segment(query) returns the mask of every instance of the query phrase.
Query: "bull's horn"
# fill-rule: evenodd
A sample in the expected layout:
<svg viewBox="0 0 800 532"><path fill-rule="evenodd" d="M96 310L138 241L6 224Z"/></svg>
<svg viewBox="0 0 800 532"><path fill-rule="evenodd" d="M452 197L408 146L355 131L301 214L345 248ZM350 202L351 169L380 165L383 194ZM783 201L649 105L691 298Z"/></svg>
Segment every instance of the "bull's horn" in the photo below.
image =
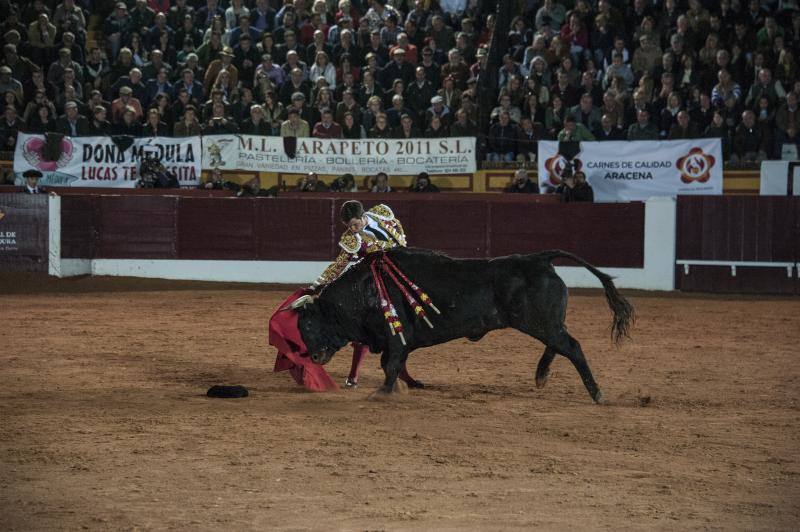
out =
<svg viewBox="0 0 800 532"><path fill-rule="evenodd" d="M290 304L290 308L296 310L304 307L308 305L313 304L314 300L313 296L308 294L300 297L294 301Z"/></svg>

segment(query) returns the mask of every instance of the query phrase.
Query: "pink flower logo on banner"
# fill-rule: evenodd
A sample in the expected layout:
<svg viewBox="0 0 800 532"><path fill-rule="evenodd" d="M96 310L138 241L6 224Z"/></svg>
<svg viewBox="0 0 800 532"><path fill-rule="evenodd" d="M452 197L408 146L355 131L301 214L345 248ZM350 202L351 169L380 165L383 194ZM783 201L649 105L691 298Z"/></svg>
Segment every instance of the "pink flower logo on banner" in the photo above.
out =
<svg viewBox="0 0 800 532"><path fill-rule="evenodd" d="M711 176L710 172L715 163L715 158L709 154L705 154L701 148L695 147L690 150L685 156L679 158L676 163L676 167L681 173L681 180L685 183L690 183L694 181L701 183L707 182Z"/></svg>
<svg viewBox="0 0 800 532"><path fill-rule="evenodd" d="M72 142L69 138L63 136L59 146L59 156L57 160L53 161L44 160L45 142L45 138L35 137L30 137L25 142L23 146L23 155L25 159L32 167L42 171L51 172L64 167L69 163L72 157L74 149Z"/></svg>
<svg viewBox="0 0 800 532"><path fill-rule="evenodd" d="M560 153L556 153L553 157L546 159L544 166L548 173L548 180L553 186L557 186L561 184L563 172L565 166L566 160ZM579 171L582 167L582 161L575 157L572 162L573 164L573 171Z"/></svg>

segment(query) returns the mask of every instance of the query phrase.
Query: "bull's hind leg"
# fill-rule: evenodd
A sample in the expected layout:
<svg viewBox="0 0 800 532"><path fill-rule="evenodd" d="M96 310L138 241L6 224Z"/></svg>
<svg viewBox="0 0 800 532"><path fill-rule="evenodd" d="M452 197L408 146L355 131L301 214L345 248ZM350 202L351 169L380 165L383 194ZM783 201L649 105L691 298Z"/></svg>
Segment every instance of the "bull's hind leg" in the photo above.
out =
<svg viewBox="0 0 800 532"><path fill-rule="evenodd" d="M536 384L537 388L541 388L545 386L548 378L551 364L557 353L555 350L547 346L539 361L536 372Z"/></svg>
<svg viewBox="0 0 800 532"><path fill-rule="evenodd" d="M548 350L552 349L569 359L575 367L579 374L587 390L595 403L600 403L602 396L598 386L594 379L579 342L566 332L563 328L552 341L547 343ZM544 359L547 354L547 350L541 359Z"/></svg>

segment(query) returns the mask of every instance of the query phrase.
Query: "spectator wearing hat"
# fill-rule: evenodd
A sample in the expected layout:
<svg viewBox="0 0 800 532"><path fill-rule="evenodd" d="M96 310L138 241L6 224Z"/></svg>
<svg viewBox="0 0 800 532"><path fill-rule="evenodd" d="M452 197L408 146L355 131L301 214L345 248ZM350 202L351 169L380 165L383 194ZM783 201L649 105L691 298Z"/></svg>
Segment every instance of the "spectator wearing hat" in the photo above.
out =
<svg viewBox="0 0 800 532"><path fill-rule="evenodd" d="M111 106L112 124L118 124L123 121L124 114L129 108L133 110L134 114L133 118L137 123L141 118L143 116L141 102L136 98L132 96L132 89L126 85L119 88L119 97L112 102Z"/></svg>
<svg viewBox="0 0 800 532"><path fill-rule="evenodd" d="M238 70L233 63L234 56L232 48L226 46L220 51L219 58L210 62L205 72L203 86L206 93L210 91L221 71L226 70L229 76L229 84L233 87L238 86L239 75Z"/></svg>
<svg viewBox="0 0 800 532"><path fill-rule="evenodd" d="M451 110L446 106L442 97L437 95L431 99L431 105L426 112L425 124L426 128L430 125L432 116L436 116L441 119L443 125L448 127L453 117L452 118Z"/></svg>
<svg viewBox="0 0 800 532"><path fill-rule="evenodd" d="M30 169L25 171L22 175L25 180L25 183L21 191L22 193L31 194L43 194L47 193L47 190L39 185L39 180L44 176L41 172L37 170Z"/></svg>
<svg viewBox="0 0 800 532"><path fill-rule="evenodd" d="M77 102L71 101L65 104L65 114L58 118L56 122L56 128L57 132L70 137L76 137L87 136L89 131L89 124L85 116L79 114Z"/></svg>
<svg viewBox="0 0 800 532"><path fill-rule="evenodd" d="M401 48L395 48L392 57L392 61L387 64L380 72L380 83L385 87L392 86L395 79L401 79L406 87L414 78L414 67L405 60L405 50Z"/></svg>
<svg viewBox="0 0 800 532"><path fill-rule="evenodd" d="M309 125L307 121L301 118L300 113L297 108L292 107L288 109L287 114L288 118L281 124L280 133L280 137L310 137L310 132Z"/></svg>

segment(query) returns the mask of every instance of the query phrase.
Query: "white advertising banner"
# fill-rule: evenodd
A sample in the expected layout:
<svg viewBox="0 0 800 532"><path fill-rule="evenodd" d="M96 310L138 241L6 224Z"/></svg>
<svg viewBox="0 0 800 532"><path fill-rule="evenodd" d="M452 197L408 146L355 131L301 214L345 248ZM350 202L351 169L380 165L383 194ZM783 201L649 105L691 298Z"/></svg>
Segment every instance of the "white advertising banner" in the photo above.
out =
<svg viewBox="0 0 800 532"><path fill-rule="evenodd" d="M288 142L296 142L294 159L288 156L284 138L246 135L212 135L203 137L203 169L220 168L224 170L264 171L266 172L343 174L368 175L381 171L391 174L416 174L423 171L429 174L449 174L474 173L476 169L475 138L462 137L431 139L422 138L406 139L333 139L299 138Z"/></svg>
<svg viewBox="0 0 800 532"><path fill-rule="evenodd" d="M138 138L128 145L118 145L109 137L63 137L58 148L58 160L45 160L46 141L44 136L19 133L14 156L14 171L18 181L25 170L36 169L43 173L42 185L81 187L119 187L134 188L139 177L138 172L141 161L147 157L154 157L160 160L168 172L174 172L181 186L198 186L200 177L202 149L200 137L173 138L161 137Z"/></svg>
<svg viewBox="0 0 800 532"><path fill-rule="evenodd" d="M580 142L580 151L573 161L573 168L584 172L594 191L595 201L607 202L626 201L642 201L652 197L674 197L678 195L721 195L723 190L723 163L720 139L692 139L669 141L628 141ZM545 187L559 186L566 161L559 153L559 143L555 141L539 141L538 146L538 167L540 186Z"/></svg>

